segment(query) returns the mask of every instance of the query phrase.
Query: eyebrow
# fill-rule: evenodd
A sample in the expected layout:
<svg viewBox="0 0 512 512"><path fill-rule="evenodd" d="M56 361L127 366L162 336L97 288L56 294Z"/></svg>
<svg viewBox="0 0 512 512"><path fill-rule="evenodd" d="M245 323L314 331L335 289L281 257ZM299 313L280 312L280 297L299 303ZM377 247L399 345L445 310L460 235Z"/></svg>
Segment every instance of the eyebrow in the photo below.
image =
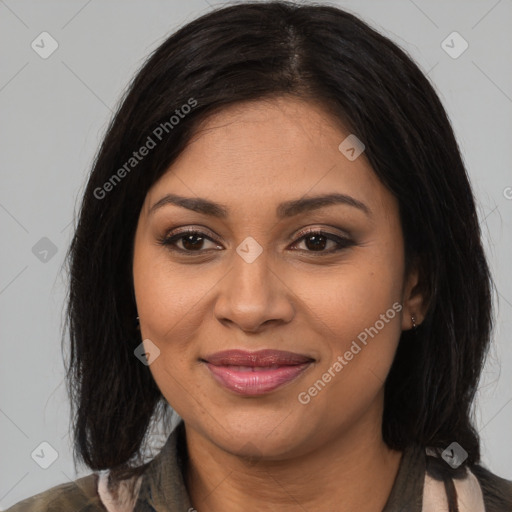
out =
<svg viewBox="0 0 512 512"><path fill-rule="evenodd" d="M319 209L328 206L339 204L347 205L359 209L369 216L373 215L370 208L362 202L348 195L337 193L331 193L329 194L286 201L279 204L276 210L276 214L279 219L292 217L302 213ZM225 205L213 202L204 198L194 197L185 197L174 194L167 194L159 200L150 208L149 213L151 214L161 207L171 204L191 210L198 213L222 219L229 217L229 209Z"/></svg>

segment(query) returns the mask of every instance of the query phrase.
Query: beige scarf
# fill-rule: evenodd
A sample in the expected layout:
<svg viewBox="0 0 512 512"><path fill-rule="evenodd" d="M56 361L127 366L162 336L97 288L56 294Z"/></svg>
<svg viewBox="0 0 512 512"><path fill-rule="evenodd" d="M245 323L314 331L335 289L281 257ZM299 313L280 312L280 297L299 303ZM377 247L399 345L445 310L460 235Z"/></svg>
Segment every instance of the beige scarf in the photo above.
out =
<svg viewBox="0 0 512 512"><path fill-rule="evenodd" d="M479 482L473 473L466 467L466 477L462 479L453 479L454 484L457 494L458 507L460 512L485 512L485 508L482 491ZM448 512L448 501L445 489L444 483L433 478L426 474L424 485L422 512Z"/></svg>

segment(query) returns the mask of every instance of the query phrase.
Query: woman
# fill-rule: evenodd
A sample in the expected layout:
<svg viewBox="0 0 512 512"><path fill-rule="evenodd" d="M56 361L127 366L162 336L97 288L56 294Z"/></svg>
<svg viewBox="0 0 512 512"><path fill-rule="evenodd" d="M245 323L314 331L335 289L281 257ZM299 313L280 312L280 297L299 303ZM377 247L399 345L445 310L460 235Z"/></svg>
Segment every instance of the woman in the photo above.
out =
<svg viewBox="0 0 512 512"><path fill-rule="evenodd" d="M208 511L304 510L344 512L499 511L512 510L512 484L480 466L480 440L471 419L471 409L491 335L491 279L483 250L473 194L449 120L429 81L401 49L354 16L334 7L270 3L247 3L216 10L184 26L157 49L134 79L104 139L86 189L76 232L69 252L70 280L68 316L72 350L68 378L74 412L75 453L95 473L20 502L11 511L65 510ZM168 403L181 419L158 456L145 463L143 453L152 422Z"/></svg>

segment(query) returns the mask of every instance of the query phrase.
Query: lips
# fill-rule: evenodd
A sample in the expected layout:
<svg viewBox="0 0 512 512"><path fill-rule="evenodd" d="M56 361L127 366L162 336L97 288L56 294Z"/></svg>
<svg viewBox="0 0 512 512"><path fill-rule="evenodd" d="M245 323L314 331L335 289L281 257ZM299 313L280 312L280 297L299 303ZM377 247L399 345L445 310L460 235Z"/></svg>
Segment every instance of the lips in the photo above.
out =
<svg viewBox="0 0 512 512"><path fill-rule="evenodd" d="M266 368L276 366L289 366L307 363L314 360L310 357L297 353L268 349L255 352L249 352L241 350L230 350L216 353L208 356L202 359L215 366L239 366L257 368L255 367Z"/></svg>
<svg viewBox="0 0 512 512"><path fill-rule="evenodd" d="M293 380L303 373L315 360L303 354L267 349L255 352L249 352L241 350L232 350L216 353L201 359L205 364L214 380L225 388L239 395L256 396L268 393Z"/></svg>

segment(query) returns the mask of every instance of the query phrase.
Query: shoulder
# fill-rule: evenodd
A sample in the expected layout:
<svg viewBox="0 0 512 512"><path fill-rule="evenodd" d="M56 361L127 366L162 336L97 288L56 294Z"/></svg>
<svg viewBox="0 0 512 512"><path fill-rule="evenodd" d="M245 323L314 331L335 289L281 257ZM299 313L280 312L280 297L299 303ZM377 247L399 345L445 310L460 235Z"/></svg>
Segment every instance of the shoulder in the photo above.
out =
<svg viewBox="0 0 512 512"><path fill-rule="evenodd" d="M471 470L478 480L480 484L486 507L486 512L504 512L512 510L512 481L504 479L494 474L487 469L479 465L473 465Z"/></svg>
<svg viewBox="0 0 512 512"><path fill-rule="evenodd" d="M23 500L8 508L6 512L79 512L87 512L106 511L97 493L97 489L98 475L94 473L76 480L58 485Z"/></svg>

